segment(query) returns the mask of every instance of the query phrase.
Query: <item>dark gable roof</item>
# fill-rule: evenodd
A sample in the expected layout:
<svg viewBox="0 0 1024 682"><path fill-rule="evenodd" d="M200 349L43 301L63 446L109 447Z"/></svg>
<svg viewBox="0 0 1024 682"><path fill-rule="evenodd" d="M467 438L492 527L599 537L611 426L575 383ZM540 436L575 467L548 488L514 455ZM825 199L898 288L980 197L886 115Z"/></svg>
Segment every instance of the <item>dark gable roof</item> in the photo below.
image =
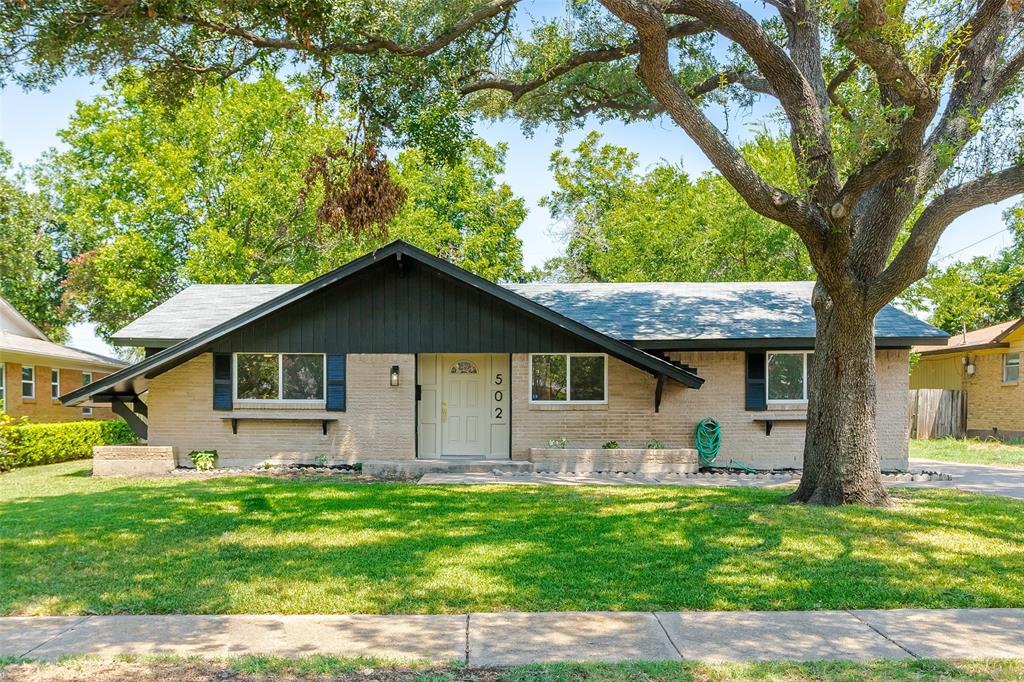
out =
<svg viewBox="0 0 1024 682"><path fill-rule="evenodd" d="M213 342L260 318L266 316L386 259L407 257L503 301L596 345L611 355L654 374L662 375L697 389L704 381L693 372L596 331L559 313L427 253L402 241L395 241L307 283L293 287L235 316L166 349L134 365L63 396L62 403L74 405L92 396L130 395L139 393L144 381L205 352ZM133 383L140 378L140 386Z"/></svg>
<svg viewBox="0 0 1024 682"><path fill-rule="evenodd" d="M813 344L816 319L810 302L814 281L788 282L523 284L508 286L514 291L610 336L643 347L686 348L760 345L764 347L774 345ZM875 332L878 345L908 346L914 343L945 344L946 333L892 306L886 306L876 315Z"/></svg>

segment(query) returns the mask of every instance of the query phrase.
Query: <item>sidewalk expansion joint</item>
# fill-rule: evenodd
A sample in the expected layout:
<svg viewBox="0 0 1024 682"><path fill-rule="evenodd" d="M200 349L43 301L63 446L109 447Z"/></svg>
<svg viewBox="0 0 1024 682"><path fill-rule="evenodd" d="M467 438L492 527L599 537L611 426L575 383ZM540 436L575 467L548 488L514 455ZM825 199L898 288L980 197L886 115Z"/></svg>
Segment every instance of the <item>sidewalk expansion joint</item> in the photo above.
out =
<svg viewBox="0 0 1024 682"><path fill-rule="evenodd" d="M470 622L471 614L466 614L465 637L465 653L464 662L467 667L469 666L470 650Z"/></svg>
<svg viewBox="0 0 1024 682"><path fill-rule="evenodd" d="M661 628L666 637L681 660L686 660L681 651L668 633L667 629L661 620L657 612L651 612L651 613Z"/></svg>
<svg viewBox="0 0 1024 682"><path fill-rule="evenodd" d="M852 610L847 609L846 612L860 622L892 644L904 651L913 658L918 659L921 657L920 656L901 643L889 636L884 632L859 616L857 613Z"/></svg>
<svg viewBox="0 0 1024 682"><path fill-rule="evenodd" d="M34 646L27 651L19 655L19 658L25 658L34 651L46 645L65 634L73 630L92 616L87 615L81 617L72 623L66 628L62 630L53 636Z"/></svg>

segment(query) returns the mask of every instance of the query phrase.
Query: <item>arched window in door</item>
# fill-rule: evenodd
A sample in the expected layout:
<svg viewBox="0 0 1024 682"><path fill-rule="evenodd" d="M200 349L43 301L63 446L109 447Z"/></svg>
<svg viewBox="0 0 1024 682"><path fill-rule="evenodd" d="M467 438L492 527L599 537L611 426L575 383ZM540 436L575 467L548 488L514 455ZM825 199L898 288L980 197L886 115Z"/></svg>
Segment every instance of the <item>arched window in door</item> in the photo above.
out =
<svg viewBox="0 0 1024 682"><path fill-rule="evenodd" d="M451 368L449 373L453 374L477 374L478 370L473 362L466 360L456 362Z"/></svg>

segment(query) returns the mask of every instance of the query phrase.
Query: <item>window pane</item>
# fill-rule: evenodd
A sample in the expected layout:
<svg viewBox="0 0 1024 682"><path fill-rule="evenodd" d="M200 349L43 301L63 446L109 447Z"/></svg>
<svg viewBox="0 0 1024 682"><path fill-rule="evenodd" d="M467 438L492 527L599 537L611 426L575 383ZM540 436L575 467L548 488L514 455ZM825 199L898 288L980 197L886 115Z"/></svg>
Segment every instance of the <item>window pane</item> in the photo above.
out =
<svg viewBox="0 0 1024 682"><path fill-rule="evenodd" d="M1010 353L1005 355L1004 364L1004 382L1011 383L1018 382L1020 374L1020 353Z"/></svg>
<svg viewBox="0 0 1024 682"><path fill-rule="evenodd" d="M92 383L92 374L88 372L84 372L83 375L83 386L86 386Z"/></svg>
<svg viewBox="0 0 1024 682"><path fill-rule="evenodd" d="M470 361L463 360L455 363L450 370L450 374L477 374L477 367Z"/></svg>
<svg viewBox="0 0 1024 682"><path fill-rule="evenodd" d="M283 399L288 400L318 400L323 399L324 359L323 355L290 355L286 354L282 356L283 376Z"/></svg>
<svg viewBox="0 0 1024 682"><path fill-rule="evenodd" d="M604 389L604 376L605 358L601 356L570 356L571 369L570 374L571 382L569 394L570 401L601 401L605 400Z"/></svg>
<svg viewBox="0 0 1024 682"><path fill-rule="evenodd" d="M34 367L26 367L22 366L22 397L34 398Z"/></svg>
<svg viewBox="0 0 1024 682"><path fill-rule="evenodd" d="M278 399L278 356L271 354L238 354L237 359L237 398L242 399Z"/></svg>
<svg viewBox="0 0 1024 682"><path fill-rule="evenodd" d="M532 360L532 400L538 401L551 400L566 400L566 355L533 355Z"/></svg>
<svg viewBox="0 0 1024 682"><path fill-rule="evenodd" d="M768 353L768 400L803 400L804 368L804 361L803 354L790 354Z"/></svg>

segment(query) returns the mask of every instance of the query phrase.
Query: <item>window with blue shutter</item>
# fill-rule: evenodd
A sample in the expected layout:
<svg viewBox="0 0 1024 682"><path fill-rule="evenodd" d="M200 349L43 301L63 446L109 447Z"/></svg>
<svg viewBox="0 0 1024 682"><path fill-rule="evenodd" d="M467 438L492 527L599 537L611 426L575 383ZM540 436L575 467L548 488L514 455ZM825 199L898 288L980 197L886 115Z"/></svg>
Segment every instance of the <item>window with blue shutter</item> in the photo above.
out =
<svg viewBox="0 0 1024 682"><path fill-rule="evenodd" d="M751 411L762 411L767 409L766 386L766 356L765 351L747 351L746 356L746 379L745 384L746 392L745 409Z"/></svg>
<svg viewBox="0 0 1024 682"><path fill-rule="evenodd" d="M215 353L213 357L213 409L230 411L233 407L232 400L232 355L225 353Z"/></svg>
<svg viewBox="0 0 1024 682"><path fill-rule="evenodd" d="M327 379L326 384L326 410L331 411L346 411L346 356L342 354L328 354L326 368Z"/></svg>

